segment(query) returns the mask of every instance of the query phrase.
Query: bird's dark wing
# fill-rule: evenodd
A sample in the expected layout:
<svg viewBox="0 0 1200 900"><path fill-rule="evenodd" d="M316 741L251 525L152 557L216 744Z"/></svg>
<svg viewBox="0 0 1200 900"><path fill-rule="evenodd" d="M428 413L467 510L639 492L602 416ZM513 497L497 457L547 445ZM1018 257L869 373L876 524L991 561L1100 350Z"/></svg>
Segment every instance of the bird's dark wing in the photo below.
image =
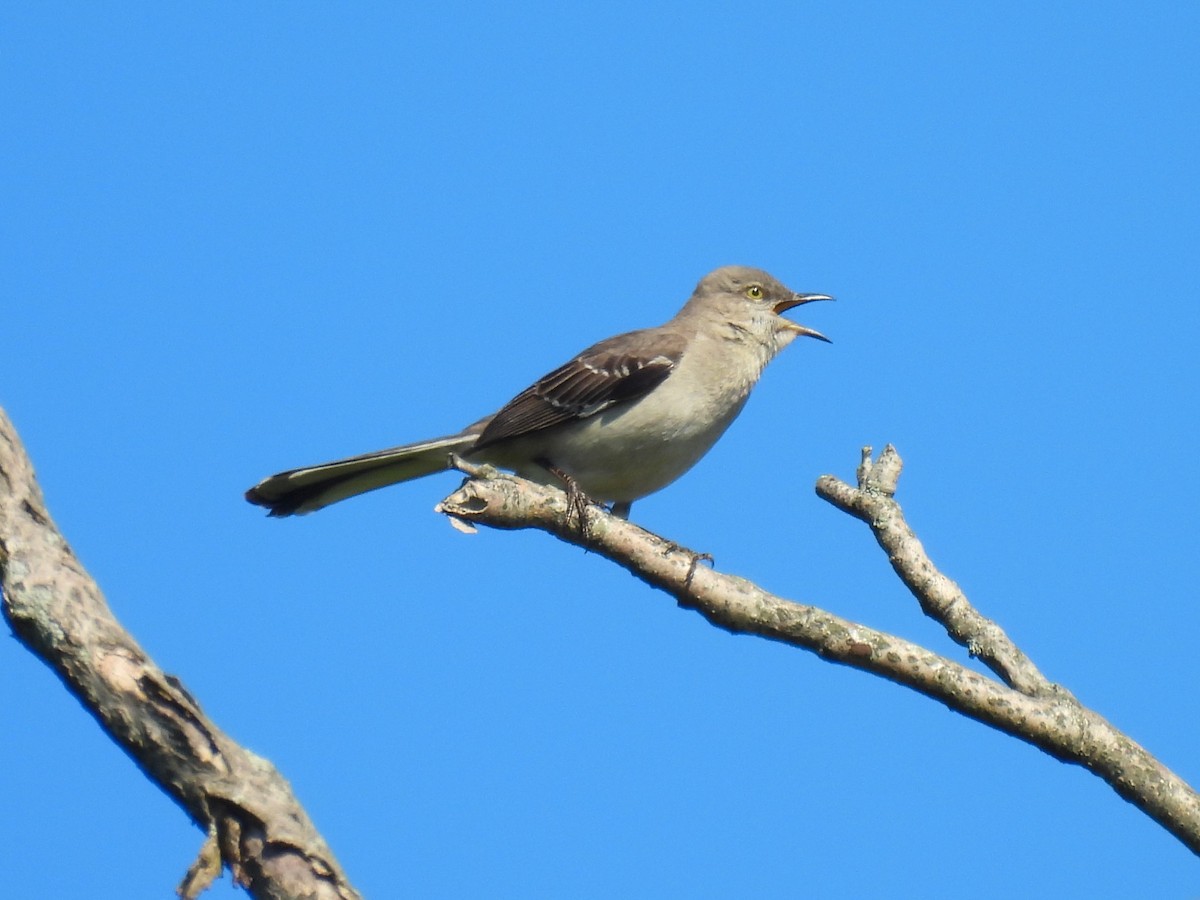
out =
<svg viewBox="0 0 1200 900"><path fill-rule="evenodd" d="M511 400L488 422L473 449L479 449L503 440L590 416L612 407L644 396L666 379L681 358L685 343L683 336L674 332L652 329L629 333L605 340L583 351L569 362L545 376Z"/></svg>

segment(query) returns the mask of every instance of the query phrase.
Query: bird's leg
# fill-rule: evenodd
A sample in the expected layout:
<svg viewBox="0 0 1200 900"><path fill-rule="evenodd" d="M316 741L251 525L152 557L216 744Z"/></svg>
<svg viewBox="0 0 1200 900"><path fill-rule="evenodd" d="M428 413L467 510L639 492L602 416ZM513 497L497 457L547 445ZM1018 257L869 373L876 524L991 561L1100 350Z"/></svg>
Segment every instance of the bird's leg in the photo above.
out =
<svg viewBox="0 0 1200 900"><path fill-rule="evenodd" d="M585 537L589 536L590 530L587 509L590 499L580 488L574 478L566 472L555 466L548 459L538 459L538 463L563 483L567 497L567 519L568 525L573 512L578 522L580 534Z"/></svg>
<svg viewBox="0 0 1200 900"><path fill-rule="evenodd" d="M632 506L632 502L616 502L612 504L610 511L612 515L624 520L628 519Z"/></svg>

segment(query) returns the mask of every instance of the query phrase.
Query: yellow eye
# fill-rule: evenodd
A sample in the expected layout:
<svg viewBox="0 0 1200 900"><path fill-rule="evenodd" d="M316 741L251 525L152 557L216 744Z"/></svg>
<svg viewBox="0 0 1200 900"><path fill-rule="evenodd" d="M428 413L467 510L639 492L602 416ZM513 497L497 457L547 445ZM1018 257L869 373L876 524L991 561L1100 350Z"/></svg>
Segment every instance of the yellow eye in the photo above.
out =
<svg viewBox="0 0 1200 900"><path fill-rule="evenodd" d="M745 288L744 294L751 299L761 299L764 295L762 287L757 284L751 284Z"/></svg>

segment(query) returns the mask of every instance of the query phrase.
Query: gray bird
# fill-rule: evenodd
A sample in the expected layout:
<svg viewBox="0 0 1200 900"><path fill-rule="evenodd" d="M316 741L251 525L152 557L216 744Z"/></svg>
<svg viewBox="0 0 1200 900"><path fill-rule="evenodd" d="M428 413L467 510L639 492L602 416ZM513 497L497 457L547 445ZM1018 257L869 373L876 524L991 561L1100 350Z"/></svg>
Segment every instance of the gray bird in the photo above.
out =
<svg viewBox="0 0 1200 900"><path fill-rule="evenodd" d="M474 423L461 433L271 475L246 492L246 499L277 516L308 513L353 496L450 468L452 453L470 462L493 464L536 482L560 485L598 502L612 503L615 514L627 516L633 501L663 488L684 474L704 455L738 415L767 363L799 335L829 341L823 334L784 318L781 313L807 302L834 299L824 294L794 293L763 270L729 265L704 276L683 308L665 325L614 336L588 348L523 391L496 413Z"/></svg>

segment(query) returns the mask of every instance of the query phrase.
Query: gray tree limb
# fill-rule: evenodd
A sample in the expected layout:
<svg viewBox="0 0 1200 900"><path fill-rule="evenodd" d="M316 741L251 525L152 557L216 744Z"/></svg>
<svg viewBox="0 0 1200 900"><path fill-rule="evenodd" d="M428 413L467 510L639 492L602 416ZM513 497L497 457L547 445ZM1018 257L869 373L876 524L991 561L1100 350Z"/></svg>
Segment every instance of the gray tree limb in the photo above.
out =
<svg viewBox="0 0 1200 900"><path fill-rule="evenodd" d="M81 565L48 514L30 462L8 417L0 409L0 583L3 614L17 638L54 671L108 733L208 836L178 890L182 897L196 897L228 866L235 880L257 898L349 900L360 898L292 792L290 786L270 763L238 745L209 720L178 679L161 671L116 620L98 587Z"/></svg>
<svg viewBox="0 0 1200 900"><path fill-rule="evenodd" d="M538 528L611 559L720 628L783 642L905 685L969 717L1032 744L1056 758L1087 767L1190 848L1200 854L1200 798L1187 784L1097 713L1081 705L1068 691L1048 681L997 625L977 612L958 586L933 565L893 498L902 462L889 446L875 462L865 450L855 487L828 475L817 481L818 495L869 525L894 568L927 613L998 676L999 682L913 643L766 592L749 581L701 566L704 557L591 507L583 529L563 493L482 468L465 467L473 477L437 507L465 530L480 524L502 529ZM339 866L282 778L269 763L238 746L209 721L177 679L160 671L114 619L98 588L79 564L46 510L30 464L7 417L0 410L0 579L4 614L19 639L56 671L102 726L208 834L200 854L180 887L181 896L196 897L226 866L255 897L358 898Z"/></svg>
<svg viewBox="0 0 1200 900"><path fill-rule="evenodd" d="M933 565L893 498L902 463L889 445L875 462L865 448L855 487L829 475L819 478L816 491L822 498L869 524L896 571L927 613L942 624L952 638L982 660L1001 680L997 681L909 641L851 622L818 608L772 595L746 580L698 565L704 557L591 506L584 529L570 513L565 494L483 468L461 467L473 477L437 507L466 529L479 524L501 529L538 528L614 561L647 583L673 596L682 607L696 610L711 623L733 633L753 634L814 652L822 658L866 671L909 687L962 714L1035 746L1057 759L1085 767L1200 855L1200 797L1189 785L1099 714L1083 705L1065 689L1048 681L997 625L976 611L960 588Z"/></svg>

